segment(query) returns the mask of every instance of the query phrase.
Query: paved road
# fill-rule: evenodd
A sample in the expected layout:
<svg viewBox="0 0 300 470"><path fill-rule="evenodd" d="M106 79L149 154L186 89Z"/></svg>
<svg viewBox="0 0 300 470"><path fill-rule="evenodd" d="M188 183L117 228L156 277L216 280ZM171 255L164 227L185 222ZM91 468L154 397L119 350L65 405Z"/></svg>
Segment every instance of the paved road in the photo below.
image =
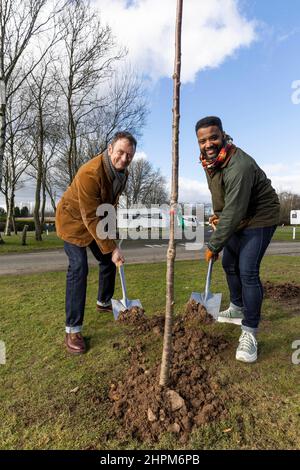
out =
<svg viewBox="0 0 300 470"><path fill-rule="evenodd" d="M63 250L56 250L17 254L0 255L0 275L15 274L24 274L55 271L64 271L67 267L67 258ZM149 263L162 261L166 261L167 241L158 241L154 244L148 241L140 240L136 242L127 242L122 246L126 259L126 264L141 263ZM300 242L272 242L267 250L267 254L273 254L295 256L300 256ZM177 259L181 260L198 259L203 258L204 250L190 251L186 251L184 243L177 243ZM97 265L97 262L89 252L89 262L90 266Z"/></svg>

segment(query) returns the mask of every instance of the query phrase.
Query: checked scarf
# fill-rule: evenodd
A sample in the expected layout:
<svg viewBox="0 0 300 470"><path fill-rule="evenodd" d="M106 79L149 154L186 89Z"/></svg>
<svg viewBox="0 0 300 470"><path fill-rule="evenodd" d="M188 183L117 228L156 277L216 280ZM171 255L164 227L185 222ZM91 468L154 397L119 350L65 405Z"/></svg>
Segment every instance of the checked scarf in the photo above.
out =
<svg viewBox="0 0 300 470"><path fill-rule="evenodd" d="M226 165L229 161L236 148L236 147L232 142L232 138L228 135L226 135L226 138L224 146L221 149L217 157L212 160L205 159L205 158L201 153L200 158L200 162L201 162L204 169L206 169L210 176L213 176L217 169L222 166L226 166Z"/></svg>

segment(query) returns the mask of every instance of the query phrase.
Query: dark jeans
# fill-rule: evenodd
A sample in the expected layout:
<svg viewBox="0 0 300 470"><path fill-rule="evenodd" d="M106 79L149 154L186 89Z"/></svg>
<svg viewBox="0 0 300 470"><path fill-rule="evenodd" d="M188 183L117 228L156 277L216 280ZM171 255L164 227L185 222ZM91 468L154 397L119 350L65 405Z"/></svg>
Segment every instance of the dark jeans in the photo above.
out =
<svg viewBox="0 0 300 470"><path fill-rule="evenodd" d="M83 323L86 295L88 270L87 253L86 247L81 247L64 241L64 248L69 260L66 282L66 326L71 328L71 332L79 332ZM105 303L110 301L113 295L115 286L116 267L112 260L112 254L102 254L96 242L95 240L88 246L99 263L99 276L98 301Z"/></svg>
<svg viewBox="0 0 300 470"><path fill-rule="evenodd" d="M246 228L233 234L224 248L222 260L222 264L225 271L230 292L230 299L232 303L239 307L243 307L244 318L242 322L244 329L249 331L257 329L260 319L262 300L263 302L263 290L259 275L260 263L267 248L276 229L276 225L271 227L255 228Z"/></svg>

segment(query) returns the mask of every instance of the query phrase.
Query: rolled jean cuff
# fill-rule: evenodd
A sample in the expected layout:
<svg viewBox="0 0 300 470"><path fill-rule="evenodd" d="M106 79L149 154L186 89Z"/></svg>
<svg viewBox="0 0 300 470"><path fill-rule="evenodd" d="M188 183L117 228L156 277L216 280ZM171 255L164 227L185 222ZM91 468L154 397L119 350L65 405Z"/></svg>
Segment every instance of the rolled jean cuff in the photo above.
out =
<svg viewBox="0 0 300 470"><path fill-rule="evenodd" d="M73 327L69 326L66 326L66 333L70 334L71 333L77 333L81 332L82 328L82 325Z"/></svg>
<svg viewBox="0 0 300 470"><path fill-rule="evenodd" d="M257 334L258 330L258 328L254 328L243 325L242 324L241 329L244 331L251 333L255 336Z"/></svg>

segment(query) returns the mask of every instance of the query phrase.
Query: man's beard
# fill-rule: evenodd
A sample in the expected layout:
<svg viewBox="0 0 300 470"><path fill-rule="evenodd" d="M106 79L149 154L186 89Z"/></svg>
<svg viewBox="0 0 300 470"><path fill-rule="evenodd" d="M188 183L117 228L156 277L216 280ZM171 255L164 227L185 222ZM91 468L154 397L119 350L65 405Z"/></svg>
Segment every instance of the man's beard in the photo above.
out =
<svg viewBox="0 0 300 470"><path fill-rule="evenodd" d="M215 151L213 155L208 155L206 151L204 150L202 153L206 160L215 160L218 156L221 150L225 145L226 144L225 139L223 139L222 144L218 146L215 145L212 147Z"/></svg>

